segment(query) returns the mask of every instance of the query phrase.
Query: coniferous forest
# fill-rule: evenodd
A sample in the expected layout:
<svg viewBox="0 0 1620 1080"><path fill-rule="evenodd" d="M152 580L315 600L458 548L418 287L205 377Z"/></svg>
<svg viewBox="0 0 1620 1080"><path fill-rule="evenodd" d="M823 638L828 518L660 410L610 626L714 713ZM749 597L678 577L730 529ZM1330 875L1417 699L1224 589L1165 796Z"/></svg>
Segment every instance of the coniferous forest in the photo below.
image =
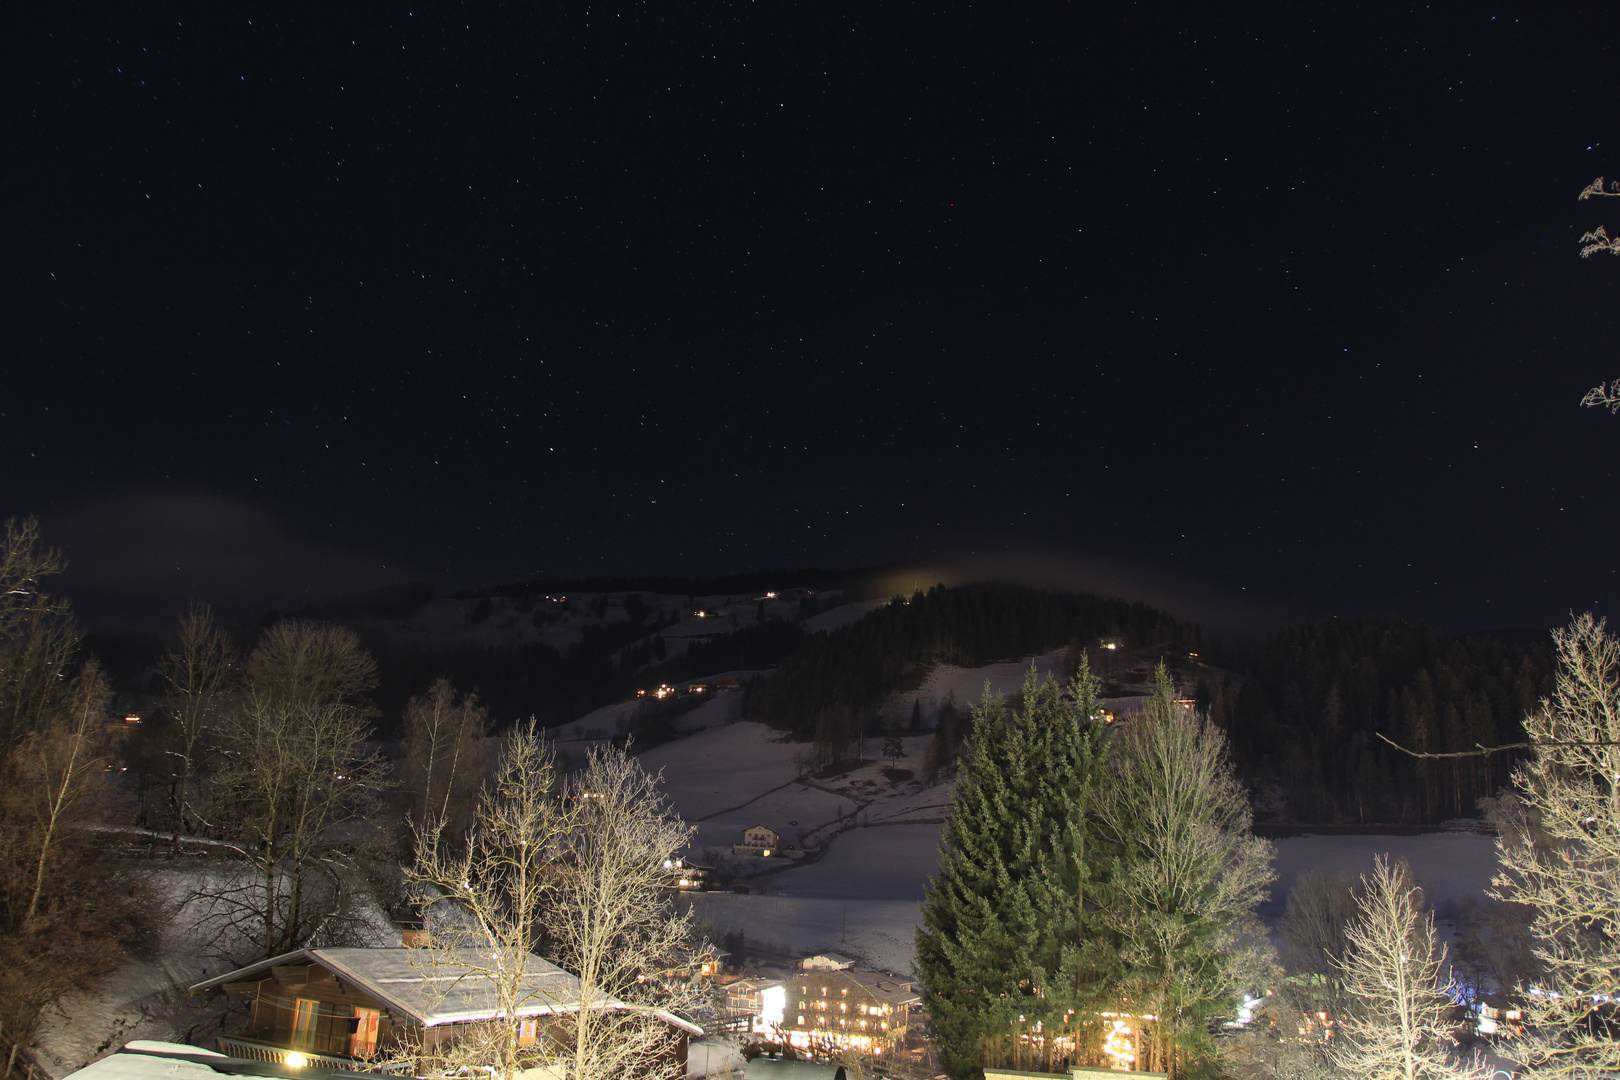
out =
<svg viewBox="0 0 1620 1080"><path fill-rule="evenodd" d="M745 715L781 725L800 737L835 745L850 742L861 725L870 724L874 707L909 672L928 661L970 666L1018 658L1072 643L1079 648L1093 646L1100 637L1117 638L1126 647L1198 640L1196 629L1144 604L1009 584L985 583L949 588L942 585L894 601L855 623L828 634L810 637L800 650L786 658L772 678L753 683L744 704Z"/></svg>
<svg viewBox="0 0 1620 1080"><path fill-rule="evenodd" d="M1549 638L1525 633L1443 638L1427 627L1400 622L1333 620L1279 631L1268 639L1260 662L1233 695L1231 684L1205 688L1199 699L1211 702L1213 718L1229 731L1234 754L1245 779L1258 790L1264 808L1267 788L1282 796L1289 819L1323 823L1423 823L1476 814L1478 800L1501 789L1520 756L1513 752L1442 760L1414 758L1381 739L1380 734L1417 752L1439 753L1512 744L1523 739L1522 717L1550 690L1554 660Z"/></svg>

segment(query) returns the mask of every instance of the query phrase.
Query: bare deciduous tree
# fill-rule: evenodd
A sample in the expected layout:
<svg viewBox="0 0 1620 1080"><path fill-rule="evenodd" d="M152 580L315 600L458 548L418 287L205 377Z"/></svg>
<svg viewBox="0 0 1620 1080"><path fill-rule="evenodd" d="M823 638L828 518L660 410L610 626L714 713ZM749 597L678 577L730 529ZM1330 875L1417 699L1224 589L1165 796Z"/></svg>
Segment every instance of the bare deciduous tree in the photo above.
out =
<svg viewBox="0 0 1620 1080"><path fill-rule="evenodd" d="M1620 255L1620 237L1610 237L1602 224L1585 233L1580 239L1582 246L1580 256L1584 259L1600 251ZM1587 407L1606 407L1613 413L1620 413L1620 379L1610 383L1601 383L1588 391L1580 403ZM1582 201L1595 197L1620 197L1620 183L1613 182L1606 184L1604 178L1599 177L1583 189L1577 200Z"/></svg>
<svg viewBox="0 0 1620 1080"><path fill-rule="evenodd" d="M424 892L435 944L423 954L425 964L490 981L506 1018L513 1017L537 992L526 976L531 952L541 951L579 978L579 1009L554 1019L550 1043L524 1047L516 1020L493 1021L455 1044L432 1049L427 1058L436 1075L471 1069L493 1069L503 1076L544 1062L562 1066L572 1080L664 1075L671 1067L672 1032L653 1010L679 1007L693 991L686 978L692 960L690 919L674 909L665 864L688 840L692 831L671 814L655 779L622 750L607 748L590 753L584 770L566 783L557 781L553 760L531 721L508 736L496 777L480 802L476 823L461 845L436 824L417 836L418 858L409 878Z"/></svg>
<svg viewBox="0 0 1620 1080"><path fill-rule="evenodd" d="M1485 1076L1478 1067L1452 1062L1456 1049L1443 1021L1443 1012L1451 1003L1438 984L1445 951L1436 944L1433 916L1424 910L1421 891L1412 881L1407 864L1379 856L1371 876L1364 876L1357 917L1346 930L1347 954L1340 962L1345 989L1352 1006L1340 1025L1331 1056L1343 1072L1368 1080L1415 1080Z"/></svg>
<svg viewBox="0 0 1620 1080"><path fill-rule="evenodd" d="M452 836L462 834L471 823L483 777L482 743L488 732L488 713L472 693L457 699L453 686L442 675L433 682L426 694L410 698L404 709L405 755L402 784L413 834L420 835L434 828Z"/></svg>
<svg viewBox="0 0 1620 1080"><path fill-rule="evenodd" d="M174 857L182 832L189 832L190 792L198 770L200 757L226 711L240 664L228 636L215 623L212 611L206 604L194 604L181 619L178 648L164 656L158 668L166 686L164 705L171 722L164 740L163 752L173 760L170 807L174 819L169 856Z"/></svg>
<svg viewBox="0 0 1620 1080"><path fill-rule="evenodd" d="M496 775L479 802L476 823L463 838L448 834L443 819L431 820L416 831L417 858L406 877L424 898L424 914L431 929L431 943L421 956L424 967L465 971L465 978L485 981L492 988L506 1020L482 1025L456 1042L414 1049L428 1076L446 1076L494 1067L502 1078L539 1065L552 1049L543 1045L523 1046L515 1017L534 999L538 989L524 977L537 948L547 898L555 894L557 841L564 828L564 811L552 757L532 721L518 726L506 737Z"/></svg>
<svg viewBox="0 0 1620 1080"><path fill-rule="evenodd" d="M97 765L107 730L105 681L92 662L74 669L79 640L67 603L46 591L47 579L64 567L58 554L42 546L35 521L11 519L0 534L0 1021L12 1032L30 1033L41 1010L74 989L86 989L118 962L141 897L139 889L93 849L88 825L101 809L97 791L105 774Z"/></svg>
<svg viewBox="0 0 1620 1080"><path fill-rule="evenodd" d="M108 720L107 705L110 690L98 667L91 660L74 679L71 692L19 746L14 778L29 806L36 853L29 900L21 921L26 930L36 919L45 890L48 870L62 843L66 830L79 823L87 793L97 780Z"/></svg>
<svg viewBox="0 0 1620 1080"><path fill-rule="evenodd" d="M213 948L232 954L251 948L269 956L301 946L322 934L334 940L346 901L339 864L344 855L376 835L369 823L385 780L385 764L368 746L370 708L359 696L372 685L373 663L350 631L329 625L288 621L267 630L247 661L247 682L239 705L219 725L220 762L209 780L208 821L234 845L249 873L228 869L191 897L204 906Z"/></svg>
<svg viewBox="0 0 1620 1080"><path fill-rule="evenodd" d="M563 843L558 901L548 922L557 944L557 962L579 976L583 1001L592 1002L611 995L644 1008L636 1011L582 1008L573 1018L572 1076L587 1080L659 1075L671 1048L671 1030L645 1010L682 1006L696 987L689 982L692 928L689 913L678 912L671 899L668 865L695 832L673 812L657 780L623 749L607 746L589 752L585 768L569 782L570 816Z"/></svg>
<svg viewBox="0 0 1620 1080"><path fill-rule="evenodd" d="M45 580L66 568L59 552L42 546L35 519L7 519L0 541L0 754L9 754L61 697L64 672L68 669L79 640L66 601L45 591Z"/></svg>
<svg viewBox="0 0 1620 1080"><path fill-rule="evenodd" d="M1516 796L1498 801L1500 872L1492 883L1495 898L1529 907L1535 956L1545 970L1525 1002L1527 1033L1514 1052L1540 1075L1586 1077L1620 1072L1620 1042L1615 1038L1610 1001L1620 994L1620 908L1616 902L1616 876L1620 871L1620 643L1606 633L1605 622L1586 613L1553 635L1559 664L1552 696L1524 720L1533 756L1515 772Z"/></svg>

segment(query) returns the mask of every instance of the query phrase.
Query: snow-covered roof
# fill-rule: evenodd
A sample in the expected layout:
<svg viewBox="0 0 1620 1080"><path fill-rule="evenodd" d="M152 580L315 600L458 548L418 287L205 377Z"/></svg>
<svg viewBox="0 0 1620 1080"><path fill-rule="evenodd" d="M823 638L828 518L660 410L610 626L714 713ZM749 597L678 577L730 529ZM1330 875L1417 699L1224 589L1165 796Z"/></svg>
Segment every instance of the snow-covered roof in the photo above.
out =
<svg viewBox="0 0 1620 1080"><path fill-rule="evenodd" d="M422 1027L487 1020L504 1015L493 982L479 971L488 963L482 950L468 947L449 950L394 948L321 948L294 950L191 986L192 993L208 990L230 983L266 976L275 965L315 963ZM520 1004L514 1011L517 1016L544 1016L578 1011L580 1004L579 978L543 958L529 953L520 987ZM651 1010L656 1017L691 1034L701 1034L701 1028L665 1010ZM637 1008L609 996L600 1001L603 1008L631 1010Z"/></svg>
<svg viewBox="0 0 1620 1080"><path fill-rule="evenodd" d="M824 953L805 958L798 963L802 970L845 970L853 967L855 963L854 959L834 953Z"/></svg>
<svg viewBox="0 0 1620 1080"><path fill-rule="evenodd" d="M76 1080L217 1080L221 1076L284 1077L319 1076L327 1079L354 1076L358 1079L362 1074L323 1069L296 1069L282 1064L236 1059L200 1047L153 1040L134 1040L118 1051L68 1075Z"/></svg>

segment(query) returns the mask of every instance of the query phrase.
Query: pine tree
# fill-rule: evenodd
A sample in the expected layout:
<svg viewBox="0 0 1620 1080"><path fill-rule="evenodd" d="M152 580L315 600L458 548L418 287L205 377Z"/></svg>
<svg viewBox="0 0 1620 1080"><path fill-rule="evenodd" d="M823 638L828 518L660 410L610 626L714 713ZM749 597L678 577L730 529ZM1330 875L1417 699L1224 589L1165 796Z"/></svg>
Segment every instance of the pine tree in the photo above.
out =
<svg viewBox="0 0 1620 1080"><path fill-rule="evenodd" d="M1239 991L1256 987L1271 973L1270 949L1254 911L1273 879L1270 844L1252 836L1250 802L1235 778L1222 732L1180 705L1163 663L1156 673L1157 687L1144 712L1124 726L1102 812L1103 834L1118 847L1120 858L1107 919L1122 941L1121 960L1126 966L1121 987L1139 1012L1158 1016L1150 1066L1179 1077L1192 1059L1214 1052L1207 1035L1208 1020L1235 1006Z"/></svg>
<svg viewBox="0 0 1620 1080"><path fill-rule="evenodd" d="M985 1065L1049 1068L1084 1044L1078 1021L1092 1014L1114 950L1104 940L1099 901L1106 855L1094 840L1097 791L1106 750L1107 730L1095 719L1098 682L1084 666L1068 689L1037 681L1032 669L1023 689L1023 712L1015 714L989 692L973 711L973 732L961 769L953 811L942 838L940 872L927 889L917 943L917 963L943 1065L953 1077L967 1077Z"/></svg>

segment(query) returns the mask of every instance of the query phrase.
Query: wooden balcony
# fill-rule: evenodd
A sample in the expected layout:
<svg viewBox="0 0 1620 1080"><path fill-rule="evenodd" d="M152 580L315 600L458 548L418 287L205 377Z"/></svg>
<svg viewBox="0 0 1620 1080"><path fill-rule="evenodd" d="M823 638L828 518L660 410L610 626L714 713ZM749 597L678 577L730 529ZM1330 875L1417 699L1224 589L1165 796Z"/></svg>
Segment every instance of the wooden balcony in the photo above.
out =
<svg viewBox="0 0 1620 1080"><path fill-rule="evenodd" d="M288 1055L296 1052L303 1056L307 1064L322 1068L377 1075L409 1076L412 1071L410 1062L394 1062L382 1063L285 1046L243 1036L222 1035L217 1038L218 1051L231 1057L286 1065Z"/></svg>

